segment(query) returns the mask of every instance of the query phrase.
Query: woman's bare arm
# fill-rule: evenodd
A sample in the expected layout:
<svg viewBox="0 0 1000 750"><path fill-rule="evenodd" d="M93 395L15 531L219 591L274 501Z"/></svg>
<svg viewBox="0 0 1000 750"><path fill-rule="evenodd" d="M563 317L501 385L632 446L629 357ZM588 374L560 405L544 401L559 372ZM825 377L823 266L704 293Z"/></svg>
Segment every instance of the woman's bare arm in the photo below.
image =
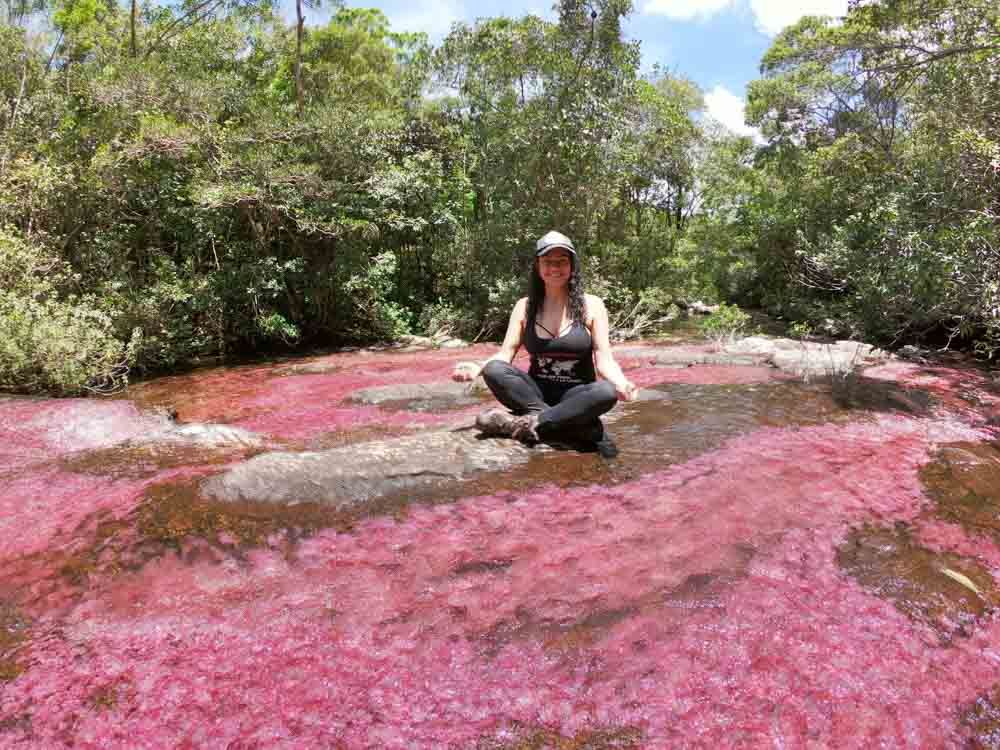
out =
<svg viewBox="0 0 1000 750"><path fill-rule="evenodd" d="M637 397L638 389L624 374L615 359L611 350L609 334L609 323L607 310L602 300L595 296L587 295L587 312L591 319L590 324L593 343L595 368L598 375L613 384L620 400L631 401Z"/></svg>
<svg viewBox="0 0 1000 750"><path fill-rule="evenodd" d="M461 362L456 365L452 376L454 380L465 381L476 379L489 361L498 360L511 364L523 342L524 328L526 318L527 298L522 298L515 305L511 314L504 340L499 351L491 357L481 363L473 362Z"/></svg>

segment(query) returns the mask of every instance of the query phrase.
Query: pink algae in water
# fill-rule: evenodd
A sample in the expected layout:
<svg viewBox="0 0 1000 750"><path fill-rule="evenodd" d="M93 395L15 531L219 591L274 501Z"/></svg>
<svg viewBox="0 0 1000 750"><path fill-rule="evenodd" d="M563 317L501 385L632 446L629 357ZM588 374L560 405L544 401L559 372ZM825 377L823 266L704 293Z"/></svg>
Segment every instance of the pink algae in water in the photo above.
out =
<svg viewBox="0 0 1000 750"><path fill-rule="evenodd" d="M678 466L616 487L542 488L523 494L474 497L447 506L415 507L404 519L370 519L348 534L322 532L298 545L294 556L264 548L237 559L186 561L168 555L104 590L90 590L63 621L37 623L29 669L0 694L0 716L31 715L30 725L0 734L0 746L28 740L41 746L122 747L228 746L388 748L462 748L533 725L569 738L589 729L625 728L641 733L641 747L819 746L960 747L964 741L958 712L995 682L1000 658L1000 624L987 619L947 650L935 647L929 630L841 574L832 557L852 523L914 519L926 505L917 471L928 455L927 430L919 420L885 416L865 423L759 431ZM575 628L589 636L569 641L558 637ZM957 424L942 429L960 435L968 430Z"/></svg>
<svg viewBox="0 0 1000 750"><path fill-rule="evenodd" d="M847 424L757 430L682 464L612 487L539 488L463 499L449 505L411 508L398 518L369 518L347 534L325 529L291 547L277 531L257 548L225 552L191 541L135 570L81 589L67 610L36 607L22 673L0 687L0 747L186 747L493 748L527 727L548 738L638 736L640 747L962 747L968 739L962 713L999 680L1000 622L983 616L943 649L930 628L859 585L835 564L836 551L859 524L915 523L927 535L971 555L988 549L957 527L933 527L925 521L930 504L918 472L938 443L984 439L964 413L925 419L883 414ZM357 388L396 382L431 382L445 378L462 354L335 355L318 363L346 369L269 378L263 368L245 370L228 394L240 402L228 416L263 433L296 437L425 417L342 403ZM146 485L53 471L18 485L33 492L50 483L53 490L30 518L55 546L95 510L129 516ZM774 378L773 371L753 368L658 368L638 360L625 363L636 382L755 382ZM224 422L227 402L205 393L195 399L199 417ZM41 439L47 455L57 455L73 441ZM4 542L18 543L14 526L1 527ZM22 513L14 500L3 510ZM49 512L61 519L46 527Z"/></svg>
<svg viewBox="0 0 1000 750"><path fill-rule="evenodd" d="M225 422L270 436L292 440L310 440L326 433L347 431L373 425L403 428L471 423L473 415L484 407L478 405L441 413L391 410L350 403L347 399L360 389L397 384L422 384L449 381L454 365L461 360L483 361L497 350L494 346L480 345L469 349L414 353L378 354L363 352L333 354L289 367L219 369L142 384L131 395L139 404L177 407L181 421ZM781 378L773 368L700 366L682 369L653 366L648 356L625 356L621 364L640 387L664 383L757 383ZM523 351L515 363L526 369L527 358Z"/></svg>

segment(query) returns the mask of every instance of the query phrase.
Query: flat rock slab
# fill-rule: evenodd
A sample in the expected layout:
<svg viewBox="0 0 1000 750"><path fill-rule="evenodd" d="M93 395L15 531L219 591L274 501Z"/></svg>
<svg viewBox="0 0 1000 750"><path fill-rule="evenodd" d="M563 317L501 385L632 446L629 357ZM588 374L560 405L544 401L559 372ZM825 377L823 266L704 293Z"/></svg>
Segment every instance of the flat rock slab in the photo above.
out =
<svg viewBox="0 0 1000 750"><path fill-rule="evenodd" d="M215 499L228 502L251 501L287 504L318 503L344 511L369 501L405 490L429 487L439 482L453 482L480 472L500 471L529 460L532 450L512 440L484 440L469 432L437 431L387 440L356 444L321 452L261 454L202 484L203 493Z"/></svg>
<svg viewBox="0 0 1000 750"><path fill-rule="evenodd" d="M264 445L264 439L258 434L231 425L204 423L190 423L175 425L161 432L155 433L137 442L145 442L192 445L214 448L221 447L256 448Z"/></svg>
<svg viewBox="0 0 1000 750"><path fill-rule="evenodd" d="M666 350L655 353L653 360L657 365L671 367L686 367L696 365L744 366L760 366L770 364L770 354L764 354L729 352L704 352L677 350Z"/></svg>
<svg viewBox="0 0 1000 750"><path fill-rule="evenodd" d="M832 343L821 343L788 339L755 336L742 339L725 347L724 353L762 357L768 362L784 372L802 377L813 377L841 375L885 359L886 353L868 344L855 341L839 341Z"/></svg>
<svg viewBox="0 0 1000 750"><path fill-rule="evenodd" d="M346 399L351 402L412 411L436 411L461 408L480 403L488 391L480 378L472 383L448 381L419 384L404 384L380 386L362 389L354 392Z"/></svg>

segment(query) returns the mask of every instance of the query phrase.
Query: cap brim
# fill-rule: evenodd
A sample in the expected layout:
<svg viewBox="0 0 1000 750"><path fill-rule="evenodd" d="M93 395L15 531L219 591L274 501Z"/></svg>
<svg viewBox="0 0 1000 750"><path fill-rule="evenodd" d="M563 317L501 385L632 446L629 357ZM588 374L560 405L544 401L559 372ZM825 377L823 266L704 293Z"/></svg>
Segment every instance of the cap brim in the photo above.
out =
<svg viewBox="0 0 1000 750"><path fill-rule="evenodd" d="M540 249L536 251L536 257L543 256L556 249L563 249L575 256L576 252L574 248L559 244L553 244Z"/></svg>

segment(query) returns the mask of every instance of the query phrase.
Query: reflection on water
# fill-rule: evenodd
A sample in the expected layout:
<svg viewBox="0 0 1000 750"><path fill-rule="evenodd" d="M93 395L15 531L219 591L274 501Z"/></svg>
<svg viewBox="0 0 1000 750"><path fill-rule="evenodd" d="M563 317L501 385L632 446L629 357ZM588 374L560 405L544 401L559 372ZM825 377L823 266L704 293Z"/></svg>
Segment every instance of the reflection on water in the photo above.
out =
<svg viewBox="0 0 1000 750"><path fill-rule="evenodd" d="M0 402L0 430L33 440L30 466L14 455L0 467L0 746L147 747L529 748L792 747L957 747L973 741L989 748L995 720L1000 625L991 614L997 606L996 453L968 406L994 404L975 376L937 370L930 395L889 367L878 378L806 385L723 367L668 369L625 357L632 376L649 386L642 401L620 405L606 418L619 458L542 446L513 462L503 440L474 441L468 428L479 402L445 383L454 362L493 351L485 346L474 353L353 353L298 363L208 371L145 384L132 395L143 408L176 404L179 427L124 402ZM336 459L340 483L374 466L396 491L360 493L354 504L212 500L203 487L262 452L308 450L312 466ZM414 489L398 490L442 444L463 452L463 470L439 471ZM365 460L375 439L381 442L390 465ZM194 427L199 422L225 423L242 431Z"/></svg>

